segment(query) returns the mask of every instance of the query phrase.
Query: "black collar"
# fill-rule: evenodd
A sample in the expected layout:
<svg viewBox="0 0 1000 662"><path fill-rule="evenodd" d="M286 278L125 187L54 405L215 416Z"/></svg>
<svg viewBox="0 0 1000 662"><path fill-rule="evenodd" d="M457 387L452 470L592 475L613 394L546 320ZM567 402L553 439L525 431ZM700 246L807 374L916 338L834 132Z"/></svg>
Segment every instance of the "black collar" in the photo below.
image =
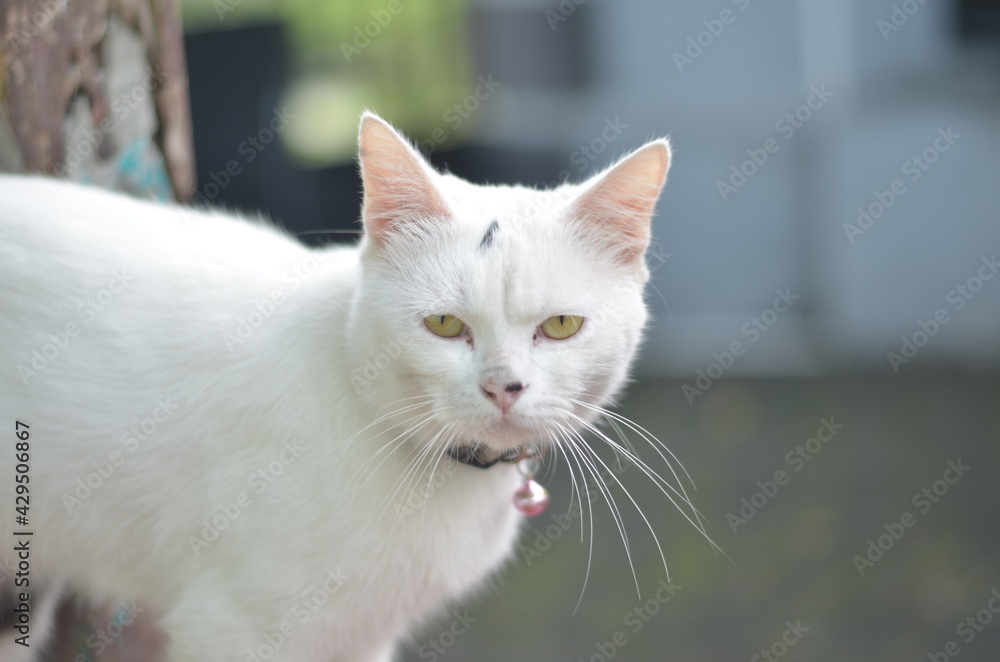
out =
<svg viewBox="0 0 1000 662"><path fill-rule="evenodd" d="M487 469L500 462L511 463L516 463L528 456L528 449L517 448L495 455L491 452L485 450L480 446L462 445L450 447L447 452L450 457L463 464L481 469ZM482 458L478 455L485 456Z"/></svg>

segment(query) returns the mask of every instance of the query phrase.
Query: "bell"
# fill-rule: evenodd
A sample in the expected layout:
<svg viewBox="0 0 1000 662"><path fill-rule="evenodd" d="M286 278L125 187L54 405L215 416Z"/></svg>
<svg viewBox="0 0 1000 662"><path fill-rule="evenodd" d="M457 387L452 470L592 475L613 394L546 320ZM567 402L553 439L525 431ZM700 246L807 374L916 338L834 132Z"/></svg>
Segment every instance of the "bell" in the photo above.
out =
<svg viewBox="0 0 1000 662"><path fill-rule="evenodd" d="M533 517L542 513L546 508L549 502L549 495L546 489L532 478L527 478L515 491L513 497L513 502L516 508L523 514L528 517Z"/></svg>

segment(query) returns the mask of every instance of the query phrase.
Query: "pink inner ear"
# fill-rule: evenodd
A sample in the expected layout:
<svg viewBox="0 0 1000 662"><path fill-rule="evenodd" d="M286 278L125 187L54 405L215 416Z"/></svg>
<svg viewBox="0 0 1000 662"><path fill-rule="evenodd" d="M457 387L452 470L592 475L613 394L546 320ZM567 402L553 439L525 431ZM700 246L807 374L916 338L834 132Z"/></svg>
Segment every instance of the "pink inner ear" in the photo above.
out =
<svg viewBox="0 0 1000 662"><path fill-rule="evenodd" d="M434 172L423 158L387 123L372 115L366 115L362 121L359 139L359 158L364 189L363 218L366 230L378 244L383 244L394 228L400 224L450 217L450 212L432 179Z"/></svg>
<svg viewBox="0 0 1000 662"><path fill-rule="evenodd" d="M620 262L629 264L642 257L651 237L651 220L660 191L665 181L670 159L669 145L663 140L648 144L605 172L595 177L593 182L577 200L572 208L571 217L584 224L588 236L596 236L615 253Z"/></svg>

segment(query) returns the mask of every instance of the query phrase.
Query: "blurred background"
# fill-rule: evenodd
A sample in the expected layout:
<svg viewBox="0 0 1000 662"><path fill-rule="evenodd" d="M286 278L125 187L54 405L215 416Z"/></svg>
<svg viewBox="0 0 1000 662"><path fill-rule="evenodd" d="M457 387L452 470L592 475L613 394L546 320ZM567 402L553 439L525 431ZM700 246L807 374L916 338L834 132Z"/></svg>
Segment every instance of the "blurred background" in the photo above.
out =
<svg viewBox="0 0 1000 662"><path fill-rule="evenodd" d="M670 566L669 591L657 544L627 495L609 479L628 534L628 554L602 498L579 515L565 463L545 478L554 496L548 512L530 522L512 565L482 597L426 626L406 648L404 660L868 660L1000 660L1000 370L1000 66L1000 3L995 0L712 0L698 3L655 0L363 0L181 0L196 178L178 197L270 215L312 244L355 240L361 195L354 157L358 117L365 107L376 111L417 142L434 164L471 180L546 186L586 177L652 137L670 135L675 161L655 219L648 301L653 313L637 376L618 410L660 438L675 452L699 487L692 495L721 556L634 466L619 477L645 514ZM649 445L632 435L643 455L657 471L669 472ZM168 196L160 178L132 187Z"/></svg>

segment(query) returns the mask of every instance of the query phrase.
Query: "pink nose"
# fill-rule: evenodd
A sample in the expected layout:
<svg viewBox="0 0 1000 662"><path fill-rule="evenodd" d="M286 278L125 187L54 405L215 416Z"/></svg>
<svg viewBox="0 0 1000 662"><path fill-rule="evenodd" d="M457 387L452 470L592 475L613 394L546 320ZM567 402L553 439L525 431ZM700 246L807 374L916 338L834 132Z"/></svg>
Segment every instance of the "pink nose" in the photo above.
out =
<svg viewBox="0 0 1000 662"><path fill-rule="evenodd" d="M488 380L480 384L484 395L488 398L505 413L510 409L521 394L528 387L518 381L501 384L492 380Z"/></svg>

